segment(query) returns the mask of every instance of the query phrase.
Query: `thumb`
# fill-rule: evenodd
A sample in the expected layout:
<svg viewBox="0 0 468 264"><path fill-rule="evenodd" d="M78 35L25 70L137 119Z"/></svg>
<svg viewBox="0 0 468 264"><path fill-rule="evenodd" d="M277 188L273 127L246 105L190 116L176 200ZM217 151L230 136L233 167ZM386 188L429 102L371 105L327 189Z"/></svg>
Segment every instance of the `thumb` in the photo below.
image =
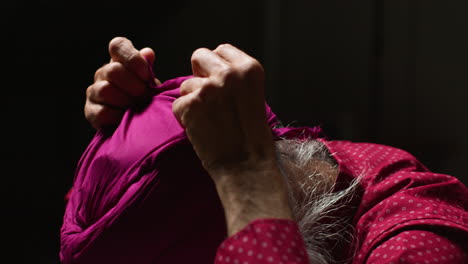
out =
<svg viewBox="0 0 468 264"><path fill-rule="evenodd" d="M146 47L147 48L144 48L139 51L142 56L152 64L150 65L151 67L153 63L154 64L155 59L155 55L154 51L150 48Z"/></svg>

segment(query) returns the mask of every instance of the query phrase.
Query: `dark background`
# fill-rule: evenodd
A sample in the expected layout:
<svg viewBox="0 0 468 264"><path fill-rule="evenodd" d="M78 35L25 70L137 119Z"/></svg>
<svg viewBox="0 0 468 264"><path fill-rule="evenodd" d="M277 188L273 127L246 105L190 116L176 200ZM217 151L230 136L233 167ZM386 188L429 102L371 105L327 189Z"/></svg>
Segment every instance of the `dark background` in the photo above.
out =
<svg viewBox="0 0 468 264"><path fill-rule="evenodd" d="M107 44L114 36L124 36L132 40L137 48L152 47L157 53L155 72L161 80L190 74L190 55L198 47L215 48L218 44L229 42L257 58L264 64L268 75L267 98L273 109L286 124L311 126L321 124L330 138L373 142L390 145L408 150L433 171L454 175L466 184L468 180L468 124L467 120L468 78L468 20L466 16L468 1L404 1L256 0L218 1L212 0L184 1L51 1L11 1L1 3L2 45L3 78L2 92L2 182L2 206L0 211L4 229L2 239L8 246L0 259L11 259L10 263L58 263L59 233L64 207L63 198L71 184L77 162L94 132L83 116L85 88L92 83L94 71L108 61Z"/></svg>

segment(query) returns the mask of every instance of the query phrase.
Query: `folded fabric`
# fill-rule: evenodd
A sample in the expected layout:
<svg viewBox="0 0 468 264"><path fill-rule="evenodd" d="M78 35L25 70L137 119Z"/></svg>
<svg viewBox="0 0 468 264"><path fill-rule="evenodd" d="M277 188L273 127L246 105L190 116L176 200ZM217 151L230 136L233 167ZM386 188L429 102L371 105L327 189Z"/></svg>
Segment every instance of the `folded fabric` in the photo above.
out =
<svg viewBox="0 0 468 264"><path fill-rule="evenodd" d="M168 80L154 89L154 96L147 102L127 110L118 128L99 131L93 139L79 161L75 176L72 192L69 197L61 231L61 260L65 263L168 263L189 262L196 259L198 263L209 263L214 260L216 249L226 237L224 214L213 184L193 150L183 130L172 113L172 102L180 96L179 90L180 84L190 76ZM276 116L266 104L267 119L276 138L285 137L317 137L321 131L315 128L282 128L274 129L277 123Z"/></svg>

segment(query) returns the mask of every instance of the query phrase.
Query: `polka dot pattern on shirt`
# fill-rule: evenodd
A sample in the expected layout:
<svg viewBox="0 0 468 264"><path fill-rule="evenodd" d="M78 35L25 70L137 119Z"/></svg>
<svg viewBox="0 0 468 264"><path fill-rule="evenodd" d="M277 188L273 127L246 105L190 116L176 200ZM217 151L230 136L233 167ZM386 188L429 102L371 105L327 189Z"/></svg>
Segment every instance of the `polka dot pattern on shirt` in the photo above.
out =
<svg viewBox="0 0 468 264"><path fill-rule="evenodd" d="M360 183L364 190L359 196L361 200L354 219L356 251L352 263L356 264L361 263L468 263L464 249L457 245L451 237L444 237L426 230L438 231L450 229L461 236L468 237L468 212L463 208L468 208L467 199L461 199L468 196L468 189L454 177L430 172L414 157L405 151L387 146L367 143L354 143L346 141L325 142L330 152L337 161L342 172L350 173L353 178L361 177ZM215 263L307 263L305 248L295 222L287 220L267 220L255 220L239 233L223 242L218 251ZM286 227L295 232L284 232Z"/></svg>
<svg viewBox="0 0 468 264"><path fill-rule="evenodd" d="M334 155L341 167L351 171L354 177L362 176L361 182L364 190L357 214L355 227L358 244L356 258L354 263L363 263L375 247L386 241L401 230L409 230L426 226L433 229L450 228L468 237L468 213L464 208L468 207L467 200L462 197L468 197L468 189L454 177L430 172L412 155L402 150L382 145L367 143L354 143L347 141L333 141L328 144L331 153L336 153ZM409 250L421 246L419 243L404 247ZM394 245L393 249L399 246ZM400 249L404 248L400 244Z"/></svg>
<svg viewBox="0 0 468 264"><path fill-rule="evenodd" d="M468 263L468 259L462 248L458 245L444 237L428 231L416 230L408 230L394 236L380 245L372 251L366 263L373 263L377 264L384 263L403 263L414 264L418 263L423 264L435 263L440 264L463 264Z"/></svg>
<svg viewBox="0 0 468 264"><path fill-rule="evenodd" d="M308 258L303 240L300 233L296 222L285 219L260 219L251 222L248 226L243 229L223 242L219 248L215 259L215 263L222 264L228 263L239 264L283 263L293 264L291 263L303 264L308 263Z"/></svg>

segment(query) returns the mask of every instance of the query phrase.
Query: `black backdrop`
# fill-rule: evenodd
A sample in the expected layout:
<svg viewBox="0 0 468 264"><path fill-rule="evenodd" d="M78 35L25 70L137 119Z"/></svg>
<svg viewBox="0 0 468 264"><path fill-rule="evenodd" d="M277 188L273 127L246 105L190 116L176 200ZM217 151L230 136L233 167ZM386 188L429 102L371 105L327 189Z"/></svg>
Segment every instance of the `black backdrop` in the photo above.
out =
<svg viewBox="0 0 468 264"><path fill-rule="evenodd" d="M466 46L468 21L462 20L466 4L441 4L436 1L390 1L307 1L249 1L245 0L229 1L104 1L96 2L51 0L47 1L18 1L2 3L2 57L7 70L3 70L2 100L3 104L2 139L2 199L1 216L4 223L4 239L9 245L3 259L13 259L12 263L58 263L58 236L64 208L63 198L72 182L74 170L78 160L94 132L84 118L83 109L86 87L91 84L94 71L108 61L107 44L114 36L125 36L132 40L137 48L152 47L156 52L155 72L162 81L190 73L190 55L198 47L215 48L218 44L230 42L260 60L266 68L268 76L267 100L286 124L311 125L321 124L330 138L370 141L404 148L415 155L434 171L452 174L467 183L466 166L468 141L465 136L468 129L466 120L467 58Z"/></svg>

